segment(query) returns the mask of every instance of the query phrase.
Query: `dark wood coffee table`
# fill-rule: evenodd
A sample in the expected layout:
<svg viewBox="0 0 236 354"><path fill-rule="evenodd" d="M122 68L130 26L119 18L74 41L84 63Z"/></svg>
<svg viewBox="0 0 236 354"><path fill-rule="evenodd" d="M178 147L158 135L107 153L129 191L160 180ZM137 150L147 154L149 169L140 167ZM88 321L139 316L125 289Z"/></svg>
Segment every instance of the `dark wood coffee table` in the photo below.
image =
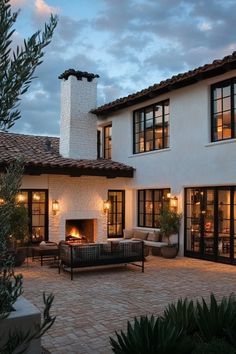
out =
<svg viewBox="0 0 236 354"><path fill-rule="evenodd" d="M41 266L43 266L43 262L45 261L54 260L54 261L58 260L59 252L59 250L57 246L46 246L42 247L38 246L32 248L32 258L33 262L35 259L40 259Z"/></svg>

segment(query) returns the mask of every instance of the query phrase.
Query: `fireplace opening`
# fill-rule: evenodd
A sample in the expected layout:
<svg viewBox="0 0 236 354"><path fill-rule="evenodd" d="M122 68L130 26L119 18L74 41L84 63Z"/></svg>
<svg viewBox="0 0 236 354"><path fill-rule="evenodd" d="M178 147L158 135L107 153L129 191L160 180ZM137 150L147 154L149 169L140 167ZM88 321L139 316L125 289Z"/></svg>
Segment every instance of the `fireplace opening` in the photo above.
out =
<svg viewBox="0 0 236 354"><path fill-rule="evenodd" d="M71 220L66 220L66 224L65 237L66 241L81 243L94 243L95 241L95 226L96 220L94 219L73 219Z"/></svg>

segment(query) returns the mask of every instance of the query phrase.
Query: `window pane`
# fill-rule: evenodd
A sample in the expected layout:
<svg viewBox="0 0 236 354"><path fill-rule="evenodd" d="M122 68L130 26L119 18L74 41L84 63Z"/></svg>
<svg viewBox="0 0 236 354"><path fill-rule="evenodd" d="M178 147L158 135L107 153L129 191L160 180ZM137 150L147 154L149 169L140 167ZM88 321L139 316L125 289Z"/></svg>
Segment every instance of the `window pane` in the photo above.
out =
<svg viewBox="0 0 236 354"><path fill-rule="evenodd" d="M235 87L234 80L236 79L230 79L230 83L224 84L226 83L219 84L217 88L213 88L213 95L214 99L213 103L212 122L212 129L213 141L216 141L225 139L229 139L234 137L236 132L234 127L235 125L235 116L231 110L232 103L234 103L233 87ZM234 125L232 126L231 118L233 114L234 121Z"/></svg>
<svg viewBox="0 0 236 354"><path fill-rule="evenodd" d="M223 101L223 111L230 110L231 106L230 108L231 102L230 97L226 97L228 98L224 98Z"/></svg>
<svg viewBox="0 0 236 354"><path fill-rule="evenodd" d="M153 227L158 227L159 223L159 219L158 218L161 210L164 206L168 206L169 204L169 199L167 199L167 195L170 191L170 189L155 189L149 190L151 189L147 190L142 190L138 191L139 201L139 209L138 222L138 226ZM145 201L141 201L142 198Z"/></svg>
<svg viewBox="0 0 236 354"><path fill-rule="evenodd" d="M168 136L169 138L169 101L165 101L135 112L134 117L134 153L138 153L147 151L151 151L156 149L160 149L168 146L169 141ZM138 135L140 132L144 132L142 138ZM165 134L162 133L165 128Z"/></svg>
<svg viewBox="0 0 236 354"><path fill-rule="evenodd" d="M215 88L213 92L214 99L218 99L222 97L222 89L220 88Z"/></svg>
<svg viewBox="0 0 236 354"><path fill-rule="evenodd" d="M145 115L146 121L152 119L153 119L153 107L152 106L147 108L146 108L145 112L146 114Z"/></svg>
<svg viewBox="0 0 236 354"><path fill-rule="evenodd" d="M222 111L222 100L215 100L214 103L214 113L217 113Z"/></svg>
<svg viewBox="0 0 236 354"><path fill-rule="evenodd" d="M161 118L163 114L163 110L162 105L155 105L154 109L155 117L160 117L161 115Z"/></svg>
<svg viewBox="0 0 236 354"><path fill-rule="evenodd" d="M230 96L230 85L223 87L223 97Z"/></svg>

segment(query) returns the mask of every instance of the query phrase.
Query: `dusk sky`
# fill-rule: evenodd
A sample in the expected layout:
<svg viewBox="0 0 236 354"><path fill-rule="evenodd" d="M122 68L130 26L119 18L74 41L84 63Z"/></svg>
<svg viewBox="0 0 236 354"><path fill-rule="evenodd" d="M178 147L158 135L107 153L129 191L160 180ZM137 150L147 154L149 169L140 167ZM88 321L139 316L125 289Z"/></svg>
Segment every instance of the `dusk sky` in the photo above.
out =
<svg viewBox="0 0 236 354"><path fill-rule="evenodd" d="M46 53L43 64L38 68L36 74L38 78L33 83L27 94L22 97L21 109L22 117L10 131L14 132L44 135L58 135L60 118L60 81L57 76L65 70L71 68L101 75L98 82L98 105L102 104L140 90L169 77L231 54L236 48L235 24L236 0L104 0L11 0L14 9L22 8L15 27L14 43L21 43L22 38L29 36L38 29L42 28L52 12L58 14L59 20L52 43L46 49Z"/></svg>

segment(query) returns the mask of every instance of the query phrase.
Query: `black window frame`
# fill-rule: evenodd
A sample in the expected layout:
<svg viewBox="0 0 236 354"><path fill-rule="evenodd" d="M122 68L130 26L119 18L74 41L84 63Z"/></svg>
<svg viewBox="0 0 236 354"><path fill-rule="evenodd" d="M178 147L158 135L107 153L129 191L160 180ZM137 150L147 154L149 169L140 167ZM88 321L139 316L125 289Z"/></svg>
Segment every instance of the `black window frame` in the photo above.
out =
<svg viewBox="0 0 236 354"><path fill-rule="evenodd" d="M45 194L45 209L44 220L45 224L44 229L45 227L45 232L44 241L48 241L48 237L49 235L48 231L49 223L49 209L48 194L48 190L46 189L20 189L19 193L24 192L28 193L28 201L27 206L29 221L29 229L30 241L32 244L36 244L42 241L41 238L39 241L35 240L33 240L32 235L32 227L33 229L32 222L32 215L33 215L32 211L32 207L33 201L32 203L33 198L33 194L39 192L44 192Z"/></svg>
<svg viewBox="0 0 236 354"><path fill-rule="evenodd" d="M115 189L109 189L108 192L108 200L109 200L111 204L110 209L108 212L107 219L107 238L123 238L123 231L125 228L125 190ZM118 223L117 220L117 215L119 214L117 211L118 210L117 206L118 202L116 200L116 206L115 208L116 212L112 212L112 202L110 198L109 193L121 193L121 201L122 207L121 216L122 220L121 225L121 232L119 233L118 234L117 229L116 229L116 233L109 233L109 225L116 225L116 228L117 228ZM111 215L112 214L112 218L116 219L114 224L110 224L109 222Z"/></svg>
<svg viewBox="0 0 236 354"><path fill-rule="evenodd" d="M104 159L111 159L112 157L112 124L110 124L103 127L103 153ZM106 136L106 131L108 130L111 129L111 134L107 135ZM111 141L111 145L109 147L109 141Z"/></svg>
<svg viewBox="0 0 236 354"><path fill-rule="evenodd" d="M133 113L133 154L139 154L151 151L161 150L169 148L170 132L170 112L168 109L168 113L165 113L165 106L170 107L170 99L166 99L136 110ZM162 132L162 137L161 139L162 147L158 147L156 141L159 140L155 138L155 119L157 118L155 115L155 106L162 106L162 113L160 116L162 119L162 126L161 124ZM152 148L147 149L146 141L146 136L148 131L147 126L147 121L152 121L152 139L147 141L152 142ZM140 141L135 139L141 133L143 133L144 142L143 140L144 147L143 151L137 151L136 146L140 145ZM140 124L141 126L142 122L141 118L137 123L136 120L136 115L143 113L144 115L143 126L143 130L136 131L136 125ZM152 108L152 119L146 119L146 112ZM166 128L165 123L166 125L165 117L169 116L168 117L168 122L167 126L168 130L168 134L166 136L165 132Z"/></svg>
<svg viewBox="0 0 236 354"><path fill-rule="evenodd" d="M232 264L236 265L236 253L234 249L236 245L235 229L236 225L235 213L236 209L236 185L226 185L222 186L210 186L190 187L184 188L184 256L188 257L202 259L222 263ZM230 196L228 205L230 210L229 224L229 256L222 256L219 252L218 248L220 240L220 229L219 206L220 206L219 199L219 193L223 191L228 191ZM211 254L204 253L204 224L205 208L206 193L211 190L214 194L213 205L214 210L213 219L213 249ZM199 221L200 229L199 227L200 238L198 251L194 249L194 241L193 239L187 248L188 240L188 231L190 231L190 235L192 239L192 223L195 218L192 214L188 212L188 207L194 203L188 201L188 191L193 193L197 190L202 196L199 200L201 215ZM187 222L191 219L191 225Z"/></svg>
<svg viewBox="0 0 236 354"><path fill-rule="evenodd" d="M169 188L162 188L160 189L142 189L138 190L138 216L137 221L138 227L153 228L159 228L159 224L155 224L155 216L160 215L160 214L155 213L155 209L156 208L152 207L152 223L151 227L149 224L147 227L147 214L151 214L146 212L146 204L147 202L151 202L154 207L154 203L161 203L161 208L162 210L164 206L169 206L170 204L170 198L167 197L168 192L170 195L171 189ZM155 200L155 192L157 192L161 195L159 200ZM147 200L146 195L148 190L151 194L151 200ZM141 206L141 202L143 202L143 213L140 212ZM143 223L141 223L141 214L143 214ZM141 201L141 197L140 196L142 192L143 194L143 201ZM165 194L166 192L166 196L165 198Z"/></svg>
<svg viewBox="0 0 236 354"><path fill-rule="evenodd" d="M215 83L211 86L211 142L213 142L229 140L236 138L236 88L233 86L236 85L236 77L234 77L229 79ZM225 110L224 112L224 109L222 105L223 98L228 98L226 97L230 97L230 116L231 114L230 121L231 137L227 138L223 138L223 117L222 120L222 137L221 139L217 138L215 138L215 129L217 126L217 119L214 118L217 116L217 113L222 113L227 111ZM214 90L218 88L222 90L226 85L230 86L230 96L224 96L222 95L220 99L221 101L222 110L219 112L215 112L214 109L214 102L218 100L214 98Z"/></svg>

